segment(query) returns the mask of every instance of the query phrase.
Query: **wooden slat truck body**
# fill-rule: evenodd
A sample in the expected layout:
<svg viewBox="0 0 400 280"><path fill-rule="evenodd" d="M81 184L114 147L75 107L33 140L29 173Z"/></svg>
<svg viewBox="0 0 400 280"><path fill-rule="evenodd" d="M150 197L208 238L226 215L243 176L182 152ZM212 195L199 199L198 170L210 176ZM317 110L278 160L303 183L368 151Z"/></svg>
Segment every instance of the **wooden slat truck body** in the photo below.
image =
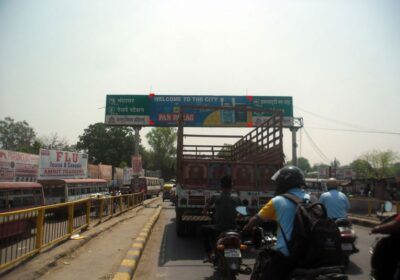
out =
<svg viewBox="0 0 400 280"><path fill-rule="evenodd" d="M224 135L196 135L184 134L184 122L183 118L185 107L181 107L178 124L177 147L176 230L179 236L184 235L188 230L193 229L193 222L205 222L211 218L200 214L208 199L220 192L220 178L225 175L232 176L234 195L238 195L243 204L256 211L266 203L273 195L275 187L270 178L277 170L283 166L284 160L282 137L282 114L278 111L269 111L271 116L262 124L244 136ZM238 141L231 145L213 145L217 137L224 138L240 137ZM199 144L184 144L190 138L199 138ZM203 109L210 110L210 107L196 107L196 109ZM222 110L218 106L214 110ZM223 110L230 110L224 106Z"/></svg>

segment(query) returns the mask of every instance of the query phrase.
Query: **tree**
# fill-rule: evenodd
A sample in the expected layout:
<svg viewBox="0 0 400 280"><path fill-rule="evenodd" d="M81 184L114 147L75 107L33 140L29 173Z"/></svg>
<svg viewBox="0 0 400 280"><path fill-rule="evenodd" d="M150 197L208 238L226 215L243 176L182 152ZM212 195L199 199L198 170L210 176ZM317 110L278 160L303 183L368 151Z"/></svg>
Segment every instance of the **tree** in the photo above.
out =
<svg viewBox="0 0 400 280"><path fill-rule="evenodd" d="M33 129L29 125L26 121L22 121L15 122L11 117L6 117L5 119L0 121L0 147L4 149L16 151L27 152L31 152L34 147L38 145L39 141L35 143L36 135Z"/></svg>
<svg viewBox="0 0 400 280"><path fill-rule="evenodd" d="M173 128L153 128L146 136L148 142L151 148L150 154L151 162L150 166L157 170L161 170L164 178L168 180L174 176L173 171L175 170L176 148L175 144L177 137L176 130Z"/></svg>
<svg viewBox="0 0 400 280"><path fill-rule="evenodd" d="M66 138L65 137L61 138L59 137L57 133L53 133L48 136L46 136L40 137L40 141L42 144L43 148L50 149L61 150L68 151L73 150L74 147L69 145L69 144Z"/></svg>
<svg viewBox="0 0 400 280"><path fill-rule="evenodd" d="M371 178L372 176L372 168L369 162L365 160L361 159L356 159L358 160L354 160L350 165L351 168L353 172L354 171L358 179L359 178Z"/></svg>
<svg viewBox="0 0 400 280"><path fill-rule="evenodd" d="M307 159L303 157L299 157L297 167L298 167L305 172L309 172L311 170L311 166L308 159ZM284 165L288 166L293 164L292 161L289 161Z"/></svg>
<svg viewBox="0 0 400 280"><path fill-rule="evenodd" d="M374 150L365 154L360 158L366 161L371 165L373 172L373 177L379 179L394 175L392 174L393 170L392 167L394 163L395 160L398 159L398 154L391 150L382 151Z"/></svg>
<svg viewBox="0 0 400 280"><path fill-rule="evenodd" d="M106 164L110 164L115 167L123 165L131 162L131 157L134 151L134 138L131 128L115 126L110 127L102 123L91 124L86 130L85 128L83 135L79 136L79 140L77 144L77 149L86 151L89 155L89 162L96 164L101 163Z"/></svg>

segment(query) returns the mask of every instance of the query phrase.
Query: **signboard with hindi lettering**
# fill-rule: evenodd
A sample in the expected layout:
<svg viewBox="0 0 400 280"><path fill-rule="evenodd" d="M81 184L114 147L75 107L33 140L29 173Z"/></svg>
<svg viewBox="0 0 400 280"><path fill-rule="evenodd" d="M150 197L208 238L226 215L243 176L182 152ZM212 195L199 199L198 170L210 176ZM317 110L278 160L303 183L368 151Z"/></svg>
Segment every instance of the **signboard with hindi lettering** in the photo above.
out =
<svg viewBox="0 0 400 280"><path fill-rule="evenodd" d="M164 127L172 126L176 126L181 106L203 106L201 110L190 108L185 109L184 116L185 126L192 127L249 127L260 124L266 120L272 113L268 112L257 112L246 109L277 110L282 111L284 118L284 126L291 126L293 117L293 106L292 97L288 96L209 96L195 95L191 96L173 95L151 95L107 95L105 123L111 125L150 126ZM225 110L220 107L228 108Z"/></svg>

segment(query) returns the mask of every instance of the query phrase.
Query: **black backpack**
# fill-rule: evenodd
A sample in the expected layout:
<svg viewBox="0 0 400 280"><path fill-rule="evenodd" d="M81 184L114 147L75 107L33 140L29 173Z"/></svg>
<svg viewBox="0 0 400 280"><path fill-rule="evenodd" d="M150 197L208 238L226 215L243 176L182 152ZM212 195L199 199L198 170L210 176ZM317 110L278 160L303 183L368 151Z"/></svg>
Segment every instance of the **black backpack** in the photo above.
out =
<svg viewBox="0 0 400 280"><path fill-rule="evenodd" d="M291 257L297 264L300 268L311 268L325 266L332 266L341 265L342 261L341 241L339 229L333 220L328 217L325 206L320 203L312 203L302 200L298 197L288 193L281 195L297 205L292 234L290 242L287 239L281 227L281 230L290 253Z"/></svg>

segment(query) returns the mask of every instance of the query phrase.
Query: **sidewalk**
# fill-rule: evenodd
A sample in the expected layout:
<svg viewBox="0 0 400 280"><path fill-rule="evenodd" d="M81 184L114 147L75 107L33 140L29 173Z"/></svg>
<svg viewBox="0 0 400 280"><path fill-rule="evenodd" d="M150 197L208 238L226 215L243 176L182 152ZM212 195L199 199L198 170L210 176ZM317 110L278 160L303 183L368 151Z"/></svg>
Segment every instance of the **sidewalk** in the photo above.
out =
<svg viewBox="0 0 400 280"><path fill-rule="evenodd" d="M144 201L144 205L131 210L97 225L91 225L87 231L82 232L80 236L83 239L73 240L69 239L59 244L44 250L39 254L11 269L0 274L0 278L5 280L18 279L35 279L39 278L46 279L111 279L118 268L133 240L138 234L149 218L157 208L155 208L160 202L160 198Z"/></svg>

